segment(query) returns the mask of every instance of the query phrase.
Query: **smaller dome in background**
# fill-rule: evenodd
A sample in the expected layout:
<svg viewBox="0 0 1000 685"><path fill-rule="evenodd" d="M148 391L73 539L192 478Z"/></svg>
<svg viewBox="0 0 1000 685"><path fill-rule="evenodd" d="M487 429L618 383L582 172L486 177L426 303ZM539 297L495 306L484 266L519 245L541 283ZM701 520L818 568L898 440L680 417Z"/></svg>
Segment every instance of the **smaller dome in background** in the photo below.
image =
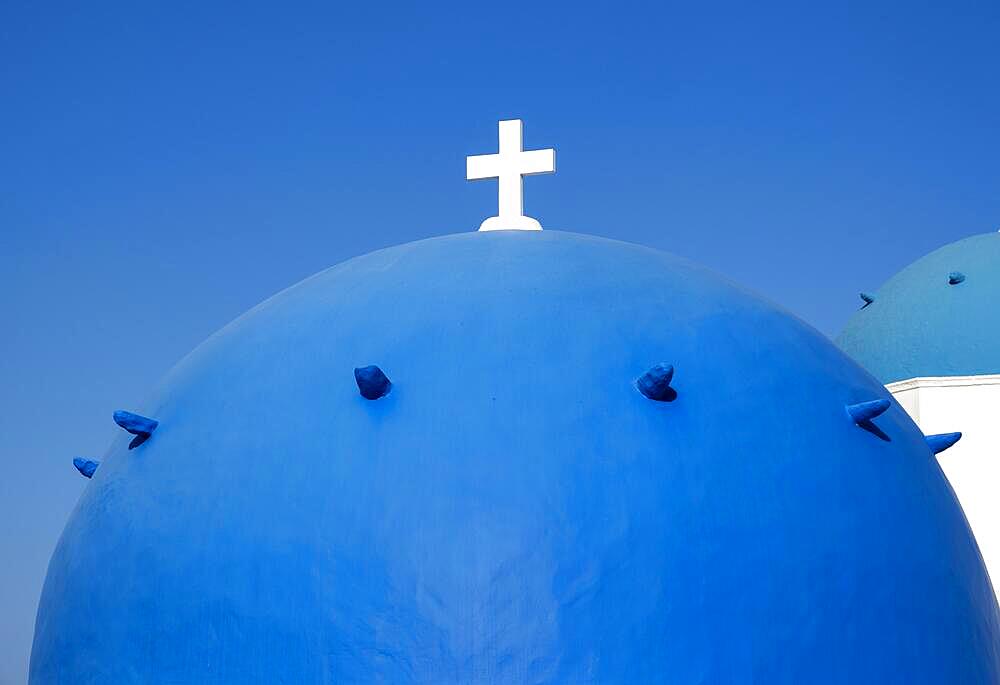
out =
<svg viewBox="0 0 1000 685"><path fill-rule="evenodd" d="M923 257L894 275L874 295L874 300L855 313L835 342L882 382L887 383L918 377L983 375L1000 373L1000 232L970 237L947 245Z"/></svg>

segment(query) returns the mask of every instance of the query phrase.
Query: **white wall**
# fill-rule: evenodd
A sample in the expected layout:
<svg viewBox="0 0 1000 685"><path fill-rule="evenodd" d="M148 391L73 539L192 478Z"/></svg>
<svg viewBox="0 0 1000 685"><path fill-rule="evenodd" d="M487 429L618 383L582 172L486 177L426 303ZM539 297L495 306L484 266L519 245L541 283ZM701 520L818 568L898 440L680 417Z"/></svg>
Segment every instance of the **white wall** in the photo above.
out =
<svg viewBox="0 0 1000 685"><path fill-rule="evenodd" d="M890 391L926 435L959 431L964 434L956 445L937 455L940 464L956 493L973 530L996 590L1000 581L1000 375L915 378L886 385Z"/></svg>

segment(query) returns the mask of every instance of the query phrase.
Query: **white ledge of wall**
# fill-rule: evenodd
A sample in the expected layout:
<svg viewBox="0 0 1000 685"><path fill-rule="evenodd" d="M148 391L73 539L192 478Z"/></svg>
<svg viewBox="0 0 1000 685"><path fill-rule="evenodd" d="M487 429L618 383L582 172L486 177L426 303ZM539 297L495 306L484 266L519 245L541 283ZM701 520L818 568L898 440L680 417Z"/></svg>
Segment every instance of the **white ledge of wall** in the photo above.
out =
<svg viewBox="0 0 1000 685"><path fill-rule="evenodd" d="M974 376L920 377L887 384L887 388L925 434L963 432L963 437L956 445L938 455L939 463L957 495L975 536L995 586L1000 576L1000 374Z"/></svg>

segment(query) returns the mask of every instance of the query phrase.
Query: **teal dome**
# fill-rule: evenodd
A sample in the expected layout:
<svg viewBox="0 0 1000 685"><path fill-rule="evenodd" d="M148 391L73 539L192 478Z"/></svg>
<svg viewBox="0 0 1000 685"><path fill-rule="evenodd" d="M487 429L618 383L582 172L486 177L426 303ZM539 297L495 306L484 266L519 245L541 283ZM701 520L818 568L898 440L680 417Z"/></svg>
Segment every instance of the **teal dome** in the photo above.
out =
<svg viewBox="0 0 1000 685"><path fill-rule="evenodd" d="M836 341L841 348L885 384L914 377L979 375L1000 373L1000 232L970 237L947 245L921 258L892 277L877 291L872 302L867 304L852 317Z"/></svg>

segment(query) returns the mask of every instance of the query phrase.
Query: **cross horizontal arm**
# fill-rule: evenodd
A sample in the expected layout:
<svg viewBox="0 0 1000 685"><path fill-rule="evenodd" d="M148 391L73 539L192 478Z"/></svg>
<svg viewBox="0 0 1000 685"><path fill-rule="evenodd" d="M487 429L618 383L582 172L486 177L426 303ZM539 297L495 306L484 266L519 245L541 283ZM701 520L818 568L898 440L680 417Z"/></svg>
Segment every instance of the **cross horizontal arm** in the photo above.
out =
<svg viewBox="0 0 1000 685"><path fill-rule="evenodd" d="M542 149L538 150L524 151L519 154L518 166L522 175L534 175L547 173L551 173L555 171L555 149Z"/></svg>
<svg viewBox="0 0 1000 685"><path fill-rule="evenodd" d="M478 180L495 178L500 175L501 166L499 154L485 154L485 155L467 156L467 180Z"/></svg>

